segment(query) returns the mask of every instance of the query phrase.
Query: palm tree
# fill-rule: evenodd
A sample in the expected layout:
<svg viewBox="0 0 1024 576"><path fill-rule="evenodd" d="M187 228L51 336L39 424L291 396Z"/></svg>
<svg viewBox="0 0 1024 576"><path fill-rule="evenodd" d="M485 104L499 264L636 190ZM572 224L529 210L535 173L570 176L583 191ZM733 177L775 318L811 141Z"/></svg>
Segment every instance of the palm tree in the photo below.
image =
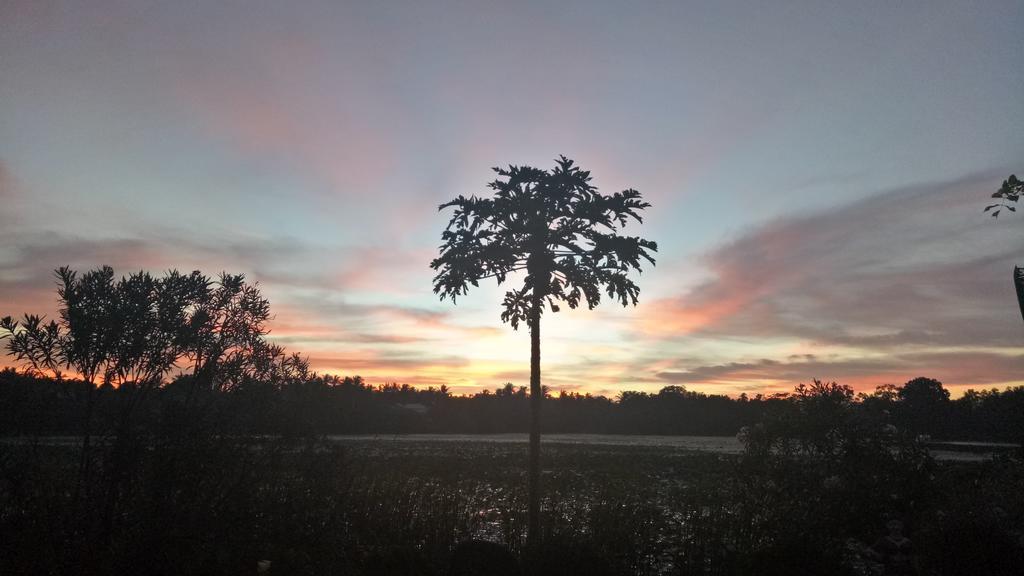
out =
<svg viewBox="0 0 1024 576"><path fill-rule="evenodd" d="M1011 174L1008 179L1003 182L1001 188L991 196L999 202L984 207L984 212L991 212L992 217L997 218L1002 210L1016 212L1015 205L1024 193L1024 181L1019 180L1016 176ZM1021 313L1024 319L1024 268L1015 265L1013 277Z"/></svg>
<svg viewBox="0 0 1024 576"><path fill-rule="evenodd" d="M454 301L482 280L493 278L500 284L511 277L523 279L521 285L506 292L501 319L517 330L520 322L528 322L531 338L530 404L531 408L528 489L528 542L537 544L540 532L540 419L543 394L540 373L540 320L546 305L553 312L559 312L558 302L575 309L584 300L590 310L600 303L603 291L623 305L636 304L640 289L628 276L629 271L641 271L641 259L655 264L651 254L657 250L656 242L617 234L632 219L643 222L639 212L649 206L634 189L604 196L591 183L590 172L581 170L562 155L550 171L522 165L493 169L499 177L488 185L495 192L491 198L460 196L438 207L440 211L452 206L456 210L443 233L439 256L430 263L436 273L433 290L443 299L450 298Z"/></svg>

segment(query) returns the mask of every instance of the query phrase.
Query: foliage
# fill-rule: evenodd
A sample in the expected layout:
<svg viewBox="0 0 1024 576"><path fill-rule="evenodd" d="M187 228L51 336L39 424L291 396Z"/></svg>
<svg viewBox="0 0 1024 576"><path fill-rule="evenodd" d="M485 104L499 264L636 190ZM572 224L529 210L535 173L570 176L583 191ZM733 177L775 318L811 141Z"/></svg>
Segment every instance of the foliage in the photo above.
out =
<svg viewBox="0 0 1024 576"><path fill-rule="evenodd" d="M267 379L307 370L300 357L285 355L283 349L266 341L269 302L261 296L258 287L246 283L242 275L222 274L216 282L196 271L186 276L174 270L159 278L142 271L116 280L110 266L80 274L66 267L57 270L60 320L45 322L41 316L26 314L21 322L6 317L0 320L0 328L6 332L8 353L34 373L62 375L65 368L89 383L103 383L118 387L129 385L146 389L160 386L175 366L187 368L197 381L208 387L234 387L246 379Z"/></svg>
<svg viewBox="0 0 1024 576"><path fill-rule="evenodd" d="M950 403L947 391L935 379L915 378L902 387L882 386L873 394L855 398L849 387L817 381L800 386L758 424L740 433L746 449L733 478L740 516L751 525L749 569L764 574L818 573L872 574L881 568L871 546L880 536L887 520L899 520L907 527L924 574L1015 574L1024 558L1024 538L1019 528L1024 517L1024 501L1017 487L1024 468L1020 458L1008 453L979 464L938 463L927 454L919 426L932 426L955 415L960 404ZM998 402L1013 401L1024 389L1004 392L969 393L961 406L977 405L996 397Z"/></svg>
<svg viewBox="0 0 1024 576"><path fill-rule="evenodd" d="M545 302L554 313L558 311L558 301L576 309L584 301L591 310L601 302L601 288L624 305L637 302L639 289L627 274L632 270L640 271L642 259L654 264L651 253L657 250L656 243L636 237L622 236L616 233L631 220L643 222L639 212L650 206L636 190L630 189L611 195L602 195L591 183L590 172L581 170L563 155L550 172L527 166L493 168L499 177L488 185L495 191L492 199L460 196L440 206L441 210L451 207L456 210L443 234L439 257L431 262L431 267L438 272L434 279L434 291L444 298L456 299L484 279L493 278L501 285L513 272L526 271L522 285L507 292L503 304L502 320L517 328L520 322L528 320L535 302L542 310Z"/></svg>
<svg viewBox="0 0 1024 576"><path fill-rule="evenodd" d="M1017 212L1014 205L1024 193L1024 183L1014 175L1010 175L1008 179L1003 182L999 190L992 194L992 198L997 199L996 203L986 206L983 211L990 212L992 217L997 218L1003 209L1013 212Z"/></svg>
<svg viewBox="0 0 1024 576"><path fill-rule="evenodd" d="M58 343L62 335L59 327L56 322L45 323L41 316L26 314L20 324L8 316L0 319L0 340L7 339L7 351L15 360L24 364L27 373L41 376L51 371L59 379L62 374L59 356L60 351Z"/></svg>

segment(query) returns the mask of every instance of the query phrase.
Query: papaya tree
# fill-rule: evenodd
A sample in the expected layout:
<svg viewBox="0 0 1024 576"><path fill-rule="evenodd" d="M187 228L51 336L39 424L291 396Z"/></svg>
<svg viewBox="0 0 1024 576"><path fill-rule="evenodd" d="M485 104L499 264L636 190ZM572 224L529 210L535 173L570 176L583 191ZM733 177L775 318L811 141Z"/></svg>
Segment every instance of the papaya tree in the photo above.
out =
<svg viewBox="0 0 1024 576"><path fill-rule="evenodd" d="M642 222L641 211L651 206L632 188L609 195L602 194L591 182L591 173L578 168L571 159L561 156L550 171L522 165L493 169L498 177L487 186L494 192L491 197L461 196L441 205L438 210L455 209L443 233L439 256L431 262L434 292L453 301L484 280L494 278L499 285L507 281L514 284L503 296L501 319L516 329L525 322L531 335L528 500L528 541L536 545L540 532L540 425L543 391L541 384L541 318L545 310L558 313L560 304L574 309L585 303L590 310L599 305L604 294L624 306L638 303L639 288L629 276L632 271L640 272L644 260L653 265L656 242L618 233L631 221Z"/></svg>

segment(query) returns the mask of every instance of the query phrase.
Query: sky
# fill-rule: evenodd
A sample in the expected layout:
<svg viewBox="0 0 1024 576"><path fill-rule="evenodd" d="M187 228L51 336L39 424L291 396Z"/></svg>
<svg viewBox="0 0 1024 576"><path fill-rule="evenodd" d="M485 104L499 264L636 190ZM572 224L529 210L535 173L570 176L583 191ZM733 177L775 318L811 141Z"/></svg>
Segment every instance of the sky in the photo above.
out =
<svg viewBox="0 0 1024 576"><path fill-rule="evenodd" d="M728 395L781 392L817 377L864 390L921 376L937 378L953 391L1024 384L1024 330L1010 277L1015 263L1024 265L1024 216L989 218L980 211L1005 177L1024 168L1024 2L609 2L596 0L549 2L197 2L0 0L0 316L56 312L53 269L66 264L83 271L107 264L124 274L141 269L242 273L260 285L274 312L271 338L306 355L318 371L421 386L448 385L456 394L529 381L529 337L499 320L504 287L485 283L455 305L433 295L430 270L447 218L436 206L460 194L486 194L492 166L515 164L549 168L561 153L577 161L605 194L635 187L652 203L643 223L624 230L659 242L658 265L639 274L640 305L559 312L543 320L543 379L553 389L614 396L622 390L655 391L666 385Z"/></svg>

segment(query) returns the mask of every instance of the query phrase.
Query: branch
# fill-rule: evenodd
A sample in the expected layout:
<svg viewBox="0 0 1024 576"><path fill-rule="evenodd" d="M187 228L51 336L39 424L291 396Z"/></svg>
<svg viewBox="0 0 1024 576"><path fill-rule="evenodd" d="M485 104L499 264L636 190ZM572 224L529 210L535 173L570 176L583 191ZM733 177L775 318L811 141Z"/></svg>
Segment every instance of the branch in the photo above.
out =
<svg viewBox="0 0 1024 576"><path fill-rule="evenodd" d="M525 265L523 266L519 266L502 271L498 272L497 271L483 276L474 277L474 280L478 281L502 275L506 275L511 272L519 271L528 269Z"/></svg>

